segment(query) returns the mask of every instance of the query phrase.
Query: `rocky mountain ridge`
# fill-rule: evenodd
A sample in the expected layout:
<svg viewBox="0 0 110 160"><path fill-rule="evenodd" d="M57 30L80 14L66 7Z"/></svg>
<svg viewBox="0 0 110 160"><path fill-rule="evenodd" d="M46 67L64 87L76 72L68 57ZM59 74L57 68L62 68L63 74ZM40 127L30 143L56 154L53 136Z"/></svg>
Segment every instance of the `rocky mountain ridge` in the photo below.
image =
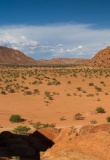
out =
<svg viewBox="0 0 110 160"><path fill-rule="evenodd" d="M18 65L28 65L45 66L54 66L61 65L59 66L68 65L78 65L92 67L110 67L110 46L102 50L97 53L96 53L94 57L90 59L76 58L55 58L48 60L35 60L27 56L23 53L17 50L14 50L14 49L1 46L0 47L0 64Z"/></svg>
<svg viewBox="0 0 110 160"><path fill-rule="evenodd" d="M1 46L0 47L0 64L4 64L17 65L45 65L43 66L48 65L74 65L81 64L85 63L86 59L70 58L56 58L49 60L35 60L27 56L23 53L17 50L14 50L14 49Z"/></svg>

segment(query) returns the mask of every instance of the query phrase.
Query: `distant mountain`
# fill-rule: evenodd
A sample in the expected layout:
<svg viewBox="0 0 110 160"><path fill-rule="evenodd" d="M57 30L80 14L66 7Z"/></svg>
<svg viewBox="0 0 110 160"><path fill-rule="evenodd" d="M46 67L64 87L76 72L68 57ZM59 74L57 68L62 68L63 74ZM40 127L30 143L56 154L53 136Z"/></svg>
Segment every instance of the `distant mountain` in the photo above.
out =
<svg viewBox="0 0 110 160"><path fill-rule="evenodd" d="M110 67L110 46L104 49L99 51L93 58L89 60L85 63L87 65L85 66L98 67Z"/></svg>
<svg viewBox="0 0 110 160"><path fill-rule="evenodd" d="M14 50L14 49L1 46L0 47L0 64L4 64L19 65L51 65L49 66L54 65L76 65L83 64L87 61L86 59L70 58L56 58L49 60L35 60L27 56L23 53L17 50Z"/></svg>
<svg viewBox="0 0 110 160"><path fill-rule="evenodd" d="M50 60L39 60L36 62L40 65L78 65L85 64L87 61L87 59L77 58L54 58Z"/></svg>
<svg viewBox="0 0 110 160"><path fill-rule="evenodd" d="M17 50L14 50L14 49L1 46L0 47L0 64L9 64L22 65L26 65L24 64L28 65L31 64L29 65L34 64L32 65L36 64L36 61L33 59L27 56L23 53Z"/></svg>
<svg viewBox="0 0 110 160"><path fill-rule="evenodd" d="M46 66L51 66L62 65L60 66L67 65L81 65L93 67L110 67L110 46L98 52L94 57L90 59L74 58L54 58L50 60L35 60L27 56L23 53L17 50L14 50L14 49L1 46L0 47L0 64L4 64L17 65L29 65Z"/></svg>

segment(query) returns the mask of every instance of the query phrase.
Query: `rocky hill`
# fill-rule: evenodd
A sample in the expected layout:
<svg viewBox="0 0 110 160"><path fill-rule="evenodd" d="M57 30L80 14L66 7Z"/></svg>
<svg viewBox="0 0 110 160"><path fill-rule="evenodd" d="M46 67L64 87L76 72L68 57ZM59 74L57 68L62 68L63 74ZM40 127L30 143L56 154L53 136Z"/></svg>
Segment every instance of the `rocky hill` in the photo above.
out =
<svg viewBox="0 0 110 160"><path fill-rule="evenodd" d="M110 46L100 51L91 59L87 61L86 66L88 66L92 67L90 66L95 67L110 67Z"/></svg>
<svg viewBox="0 0 110 160"><path fill-rule="evenodd" d="M17 65L30 65L47 66L57 66L62 65L60 66L69 65L82 65L92 67L110 67L110 46L98 52L94 57L90 59L76 58L54 58L50 60L35 60L27 56L23 53L17 50L14 50L14 49L1 46L0 47L0 64L4 64Z"/></svg>
<svg viewBox="0 0 110 160"><path fill-rule="evenodd" d="M1 46L0 47L0 64L10 64L14 65L12 64L19 65L26 65L24 64L28 65L32 64L30 65L34 64L32 65L36 64L36 61L35 60L31 58L26 56L24 53L20 52L20 51L5 47Z"/></svg>

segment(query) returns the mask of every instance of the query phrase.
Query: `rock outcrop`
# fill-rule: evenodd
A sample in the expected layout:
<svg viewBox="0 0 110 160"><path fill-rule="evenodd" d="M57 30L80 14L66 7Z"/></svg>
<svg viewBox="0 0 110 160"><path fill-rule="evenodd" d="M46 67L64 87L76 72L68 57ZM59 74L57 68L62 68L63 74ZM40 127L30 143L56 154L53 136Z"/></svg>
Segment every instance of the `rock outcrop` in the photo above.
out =
<svg viewBox="0 0 110 160"><path fill-rule="evenodd" d="M74 128L66 128L62 129L60 133L55 139L55 143L51 148L46 151L42 158L42 160L56 160L54 159L61 160L110 160L110 148L109 150L110 144L110 124L101 124L103 125L93 126L94 125L83 126L79 131L79 133L78 134Z"/></svg>

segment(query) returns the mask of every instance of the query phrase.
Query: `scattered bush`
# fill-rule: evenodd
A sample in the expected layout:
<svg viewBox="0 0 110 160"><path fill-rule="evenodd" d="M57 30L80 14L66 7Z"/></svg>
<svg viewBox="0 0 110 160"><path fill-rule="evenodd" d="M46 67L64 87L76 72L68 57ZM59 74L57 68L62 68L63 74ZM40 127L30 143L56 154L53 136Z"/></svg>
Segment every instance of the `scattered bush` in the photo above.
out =
<svg viewBox="0 0 110 160"><path fill-rule="evenodd" d="M9 92L11 93L15 93L15 90L14 89L10 89Z"/></svg>
<svg viewBox="0 0 110 160"><path fill-rule="evenodd" d="M57 125L53 123L51 124L46 123L46 124L39 122L36 123L32 126L37 129L41 128L54 127Z"/></svg>
<svg viewBox="0 0 110 160"><path fill-rule="evenodd" d="M94 84L93 83L89 83L89 86L94 86Z"/></svg>
<svg viewBox="0 0 110 160"><path fill-rule="evenodd" d="M6 95L6 92L5 91L1 91L1 94Z"/></svg>
<svg viewBox="0 0 110 160"><path fill-rule="evenodd" d="M107 122L110 122L110 116L109 116L106 118Z"/></svg>
<svg viewBox="0 0 110 160"><path fill-rule="evenodd" d="M34 89L34 93L39 94L41 92L37 89Z"/></svg>
<svg viewBox="0 0 110 160"><path fill-rule="evenodd" d="M64 117L60 117L62 118L58 118L62 121L66 120L66 118Z"/></svg>
<svg viewBox="0 0 110 160"><path fill-rule="evenodd" d="M25 86L24 88L25 90L29 89L29 87Z"/></svg>
<svg viewBox="0 0 110 160"><path fill-rule="evenodd" d="M25 120L23 119L22 119L20 115L14 114L12 116L11 114L10 120L9 118L10 122L14 123L23 122Z"/></svg>
<svg viewBox="0 0 110 160"><path fill-rule="evenodd" d="M80 87L75 88L79 91L81 91L83 89Z"/></svg>
<svg viewBox="0 0 110 160"><path fill-rule="evenodd" d="M105 113L106 112L104 108L100 107L97 107L96 110L97 113Z"/></svg>
<svg viewBox="0 0 110 160"><path fill-rule="evenodd" d="M92 124L96 124L98 122L96 120L92 120L90 121Z"/></svg>
<svg viewBox="0 0 110 160"><path fill-rule="evenodd" d="M71 96L71 94L69 93L65 94L68 96Z"/></svg>
<svg viewBox="0 0 110 160"><path fill-rule="evenodd" d="M99 92L103 91L102 90L102 88L95 86L95 89Z"/></svg>
<svg viewBox="0 0 110 160"><path fill-rule="evenodd" d="M25 94L27 95L31 95L33 93L30 91L26 91Z"/></svg>
<svg viewBox="0 0 110 160"><path fill-rule="evenodd" d="M28 133L30 129L29 127L25 126L20 126L16 127L13 131L15 134L24 135L28 135L30 133Z"/></svg>
<svg viewBox="0 0 110 160"><path fill-rule="evenodd" d="M77 113L76 115L75 113L74 119L77 120L83 120L84 118L81 113Z"/></svg>

